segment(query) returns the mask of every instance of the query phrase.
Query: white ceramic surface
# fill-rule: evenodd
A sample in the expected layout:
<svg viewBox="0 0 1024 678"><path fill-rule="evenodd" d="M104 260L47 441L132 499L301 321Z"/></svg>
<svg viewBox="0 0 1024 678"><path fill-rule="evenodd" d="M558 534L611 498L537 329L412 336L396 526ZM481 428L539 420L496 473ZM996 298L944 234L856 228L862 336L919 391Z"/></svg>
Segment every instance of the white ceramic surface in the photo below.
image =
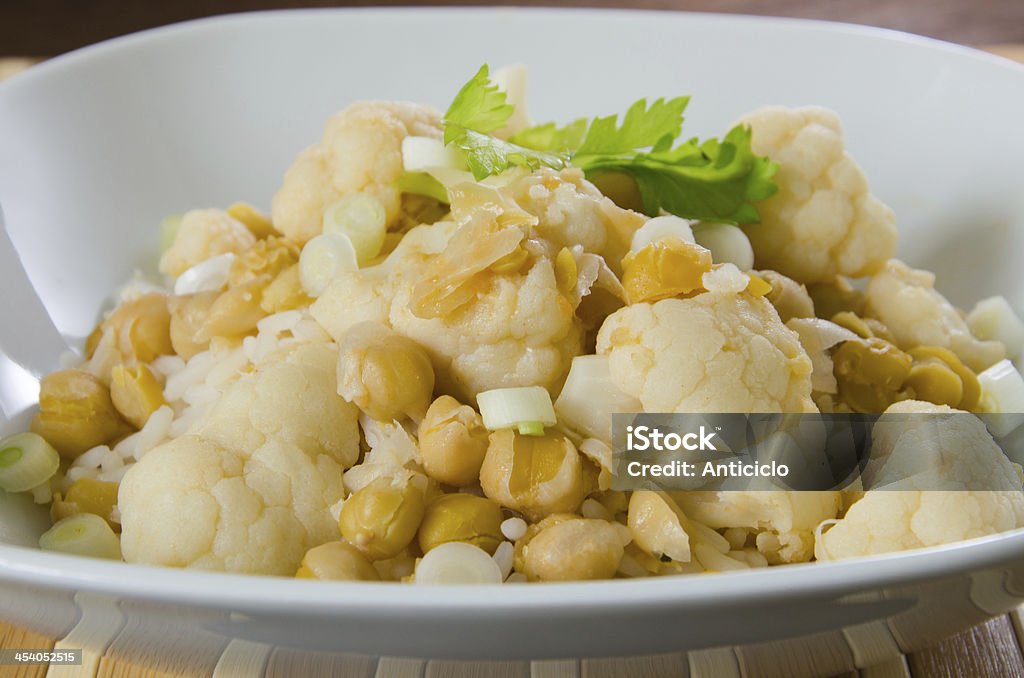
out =
<svg viewBox="0 0 1024 678"><path fill-rule="evenodd" d="M1019 159L1024 156L1024 68L971 50L895 33L832 24L713 15L504 9L309 11L244 15L184 24L116 40L53 60L0 85L0 195L10 236L59 332L78 339L90 330L106 295L155 250L157 222L167 213L243 199L265 207L295 153L316 139L327 116L356 98L401 98L443 105L480 63L525 63L531 68L531 114L540 120L623 110L634 98L692 93L687 128L691 134L720 134L739 114L766 103L827 105L841 113L850 147L877 192L898 213L905 258L940 272L940 287L959 303L999 291L1024 308L1018 261L1024 251L1024 200ZM77 622L84 610L118 609L132 624L172 618L208 634L370 654L490 658L623 655L762 641L845 627L886 626L905 651L1024 602L1024 531L932 551L736 574L584 584L474 588L319 583L163 570L75 559L0 545L0 616L57 635ZM0 354L0 430L23 426L35 385L31 375ZM6 316L0 326L0 346L33 346L5 288ZM152 638L155 648L174 644L163 631ZM54 359L41 342L34 358L45 363ZM13 264L0 251L0 269Z"/></svg>

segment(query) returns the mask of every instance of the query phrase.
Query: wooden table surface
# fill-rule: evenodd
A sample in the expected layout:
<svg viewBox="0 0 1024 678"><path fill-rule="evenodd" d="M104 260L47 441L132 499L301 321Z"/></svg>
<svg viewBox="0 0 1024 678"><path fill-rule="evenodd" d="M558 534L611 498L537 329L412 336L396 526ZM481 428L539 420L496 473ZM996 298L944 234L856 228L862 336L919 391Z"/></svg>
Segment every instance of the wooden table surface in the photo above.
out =
<svg viewBox="0 0 1024 678"><path fill-rule="evenodd" d="M108 629L105 638L97 638L95 627L84 620L63 639L49 638L0 621L0 649L87 649L84 666L48 670L46 666L0 667L0 676L15 678L41 678L47 676L142 678L209 676L220 678L354 675L369 678L594 678L614 678L620 676L688 676L692 678L797 678L801 676L859 676L866 678L1024 677L1024 607L949 638L937 640L931 648L903 655L890 640L851 637L837 632L822 638L645 658L488 663L428 661L307 653L262 644L232 641L191 654L188 662L171 666L154 661L129 627ZM33 58L0 58L0 80L30 65ZM1024 62L1024 44L986 45L989 50ZM0 10L0 45L4 44L3 14ZM1024 30L1024 16L1019 16L1015 30ZM1024 0L1016 0L1017 10L1024 10ZM864 657L877 658L877 663L865 664ZM978 6L998 4L982 2Z"/></svg>

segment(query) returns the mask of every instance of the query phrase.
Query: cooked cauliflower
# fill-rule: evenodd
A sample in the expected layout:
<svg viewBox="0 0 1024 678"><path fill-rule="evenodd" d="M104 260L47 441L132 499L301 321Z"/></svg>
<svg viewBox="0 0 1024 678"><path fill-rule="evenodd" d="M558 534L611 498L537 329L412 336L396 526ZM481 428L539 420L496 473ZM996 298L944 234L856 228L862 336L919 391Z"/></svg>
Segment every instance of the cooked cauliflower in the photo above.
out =
<svg viewBox="0 0 1024 678"><path fill-rule="evenodd" d="M256 244L256 238L246 226L220 209L198 209L187 212L183 217L172 245L161 257L159 268L162 273L175 277L179 276L193 266L216 256L229 253L240 254Z"/></svg>
<svg viewBox="0 0 1024 678"><path fill-rule="evenodd" d="M723 288L686 299L671 299L631 305L612 314L601 327L597 340L598 353L608 355L612 380L624 393L638 399L646 412L816 412L811 398L811 363L796 334L784 326L768 300Z"/></svg>
<svg viewBox="0 0 1024 678"><path fill-rule="evenodd" d="M729 491L725 492L677 492L673 495L685 513L694 520L714 529L731 528L744 528L755 534L755 543L759 552L772 564L806 562L813 557L815 549L814 531L822 521L835 518L841 506L840 493L831 491L803 492L768 491Z"/></svg>
<svg viewBox="0 0 1024 678"><path fill-rule="evenodd" d="M336 395L336 348L331 344L309 344L291 347L271 356L227 389L211 411L182 436L151 450L127 472L120 486L119 504L122 520L122 549L126 561L255 574L293 575L307 549L340 537L339 529L328 508L343 497L342 472L356 462L360 450L356 408Z"/></svg>
<svg viewBox="0 0 1024 678"><path fill-rule="evenodd" d="M1009 461L977 418L950 408L917 401L905 401L889 406L884 415L931 414L951 414L943 420L884 416L874 426L872 458L864 478L867 491L850 507L842 519L824 522L815 550L818 560L838 559L938 545L1024 527L1024 500L1020 467Z"/></svg>
<svg viewBox="0 0 1024 678"><path fill-rule="evenodd" d="M470 402L481 390L538 384L556 393L566 375L572 358L583 351L583 323L575 312L583 296L577 284L585 274L584 258L593 253L562 251L558 238L570 238L559 229L570 228L569 220L553 225L523 209L506 191L478 185L462 193L454 191L452 213L457 223L444 222L411 230L395 251L380 265L344 275L334 281L312 307L313 316L337 339L356 322L370 320L389 324L395 331L418 342L432 357L440 390ZM601 210L592 196L573 192L577 199ZM567 272L557 265L559 255L573 258ZM588 278L589 284L598 284L596 274Z"/></svg>
<svg viewBox="0 0 1024 678"><path fill-rule="evenodd" d="M765 107L746 116L740 121L752 127L752 150L779 163L779 169L774 179L780 189L776 194L758 205L761 223L743 227L754 248L757 267L773 269L802 283L826 281L837 275L862 277L876 272L894 252L896 243L895 217L890 209L871 194L862 171L845 150L839 121L834 112L818 107L797 108Z"/></svg>
<svg viewBox="0 0 1024 678"><path fill-rule="evenodd" d="M927 271L912 269L899 260L893 259L886 263L884 270L870 280L866 290L866 314L879 320L886 326L901 348L909 349L924 345L949 348L974 371L981 371L1002 359L1006 350L999 341L983 341L974 337L961 315L934 287L935 275Z"/></svg>
<svg viewBox="0 0 1024 678"><path fill-rule="evenodd" d="M535 230L536 235L552 243L556 248L581 246L584 251L602 256L614 271L621 271L620 262L629 250L633 234L646 221L646 217L638 213L620 208L583 177L582 171L577 168L569 168L561 171L542 169L510 184L507 191L516 203L539 220Z"/></svg>
<svg viewBox="0 0 1024 678"><path fill-rule="evenodd" d="M388 223L394 222L401 214L401 193L394 185L403 170L401 146L404 138L411 135L440 138L441 133L439 115L429 107L402 102L363 101L353 104L331 117L326 124L322 139L299 155L285 175L283 184L272 200L272 221L277 229L293 240L304 243L321 232L323 211L333 202L346 195L360 192L367 193L378 199L384 207Z"/></svg>

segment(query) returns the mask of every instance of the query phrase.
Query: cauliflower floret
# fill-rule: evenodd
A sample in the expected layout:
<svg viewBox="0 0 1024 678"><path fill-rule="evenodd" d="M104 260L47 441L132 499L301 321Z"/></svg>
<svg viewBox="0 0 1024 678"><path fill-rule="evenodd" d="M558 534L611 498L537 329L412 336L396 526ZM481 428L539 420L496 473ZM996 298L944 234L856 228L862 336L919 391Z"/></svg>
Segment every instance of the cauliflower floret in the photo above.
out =
<svg viewBox="0 0 1024 678"><path fill-rule="evenodd" d="M774 491L730 491L726 492L677 492L673 494L683 511L694 520L714 529L731 528L742 528L754 531L756 547L771 564L808 562L814 554L815 544L814 531L822 521L835 518L841 506L840 492L830 491L810 491L796 492Z"/></svg>
<svg viewBox="0 0 1024 678"><path fill-rule="evenodd" d="M608 355L612 379L622 392L638 399L646 412L816 412L811 398L811 363L796 334L784 326L768 300L727 289L715 290L686 299L671 299L631 305L612 314L602 326L597 339L597 353Z"/></svg>
<svg viewBox="0 0 1024 678"><path fill-rule="evenodd" d="M411 135L439 138L441 134L438 114L430 108L409 103L365 101L350 106L328 119L321 141L301 153L284 175L284 182L272 201L272 220L276 228L296 242L303 243L320 233L324 209L342 196L364 191L379 200L384 207L388 223L395 221L401 213L401 192L394 185L403 170L401 145L404 138Z"/></svg>
<svg viewBox="0 0 1024 678"><path fill-rule="evenodd" d="M535 229L536 235L549 241L557 248L580 245L585 251L602 256L615 272L621 271L621 260L629 250L633 234L646 221L646 217L638 213L620 208L583 177L582 171L577 168L570 168L560 171L545 169L532 173L509 185L507 191L520 207L540 219Z"/></svg>
<svg viewBox="0 0 1024 678"><path fill-rule="evenodd" d="M336 394L336 348L330 344L312 344L286 348L231 385L208 413L191 427L188 434L151 450L124 476L118 496L122 522L122 548L126 561L255 574L293 575L307 549L340 537L329 508L343 497L342 472L358 459L357 409Z"/></svg>
<svg viewBox="0 0 1024 678"><path fill-rule="evenodd" d="M800 282L807 283L830 280L837 275L860 277L875 273L894 252L896 243L895 217L892 211L871 194L862 171L845 151L838 117L831 111L816 107L797 108L765 107L745 116L741 122L752 126L752 150L779 163L780 167L774 179L779 187L778 193L758 205L761 223L743 227L754 248L758 268L774 269Z"/></svg>
<svg viewBox="0 0 1024 678"><path fill-rule="evenodd" d="M432 357L439 389L470 403L481 390L538 384L556 393L565 379L572 358L583 351L583 323L575 312L587 291L578 286L585 277L589 285L600 284L586 257L597 256L583 251L563 252L558 245L538 235L543 228L550 235L561 231L520 207L506 192L480 185L464 185L453 191L453 217L459 221L417 227L408 233L397 248L382 264L345 275L334 281L312 307L312 315L336 339L357 321L379 321L421 344ZM573 258L574 265L555 270L558 256ZM578 199L593 202L592 196Z"/></svg>
<svg viewBox="0 0 1024 678"><path fill-rule="evenodd" d="M954 307L934 288L935 276L931 272L912 269L899 260L891 259L882 271L873 277L867 285L865 314L880 320L888 329L900 347L907 350L923 345L949 348L974 371L981 371L1002 359L1005 351L1000 341L981 341L972 335L966 323Z"/></svg>
<svg viewBox="0 0 1024 678"><path fill-rule="evenodd" d="M161 257L159 268L162 273L175 277L179 276L193 266L215 256L229 253L239 254L256 245L256 238L246 226L220 209L198 209L187 212L183 217L172 245Z"/></svg>
<svg viewBox="0 0 1024 678"><path fill-rule="evenodd" d="M1008 460L978 419L966 413L919 401L904 401L890 406L874 426L872 457L864 477L867 492L852 505L841 520L825 521L815 549L819 560L837 559L939 545L1024 527L1024 502L1020 467ZM947 417L912 418L911 414L951 415Z"/></svg>
<svg viewBox="0 0 1024 678"><path fill-rule="evenodd" d="M445 376L445 390L472 403L478 392L495 388L540 385L556 393L567 373L572 358L582 352L583 336L581 324L574 314L574 310L557 286L551 260L541 259L525 272L512 275L496 276L476 300L465 308L444 318L420 318L412 311L409 287L400 289L393 299L390 320L396 330L416 341L430 353L439 377Z"/></svg>

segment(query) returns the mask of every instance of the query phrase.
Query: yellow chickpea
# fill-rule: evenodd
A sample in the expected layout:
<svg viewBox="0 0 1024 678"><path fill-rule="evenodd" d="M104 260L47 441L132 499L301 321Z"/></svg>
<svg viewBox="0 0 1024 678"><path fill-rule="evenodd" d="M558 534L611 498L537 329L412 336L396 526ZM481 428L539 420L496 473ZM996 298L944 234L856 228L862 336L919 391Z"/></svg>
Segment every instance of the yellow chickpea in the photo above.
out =
<svg viewBox="0 0 1024 678"><path fill-rule="evenodd" d="M102 325L104 330L112 330L116 349L120 355L122 364L135 361L148 363L161 355L168 355L174 352L170 337L170 315L167 296L159 293L151 293L126 302L118 306Z"/></svg>
<svg viewBox="0 0 1024 678"><path fill-rule="evenodd" d="M418 534L418 542L424 554L440 544L451 542L465 542L478 547L492 555L504 538L501 532L501 525L503 518L500 506L485 498L469 494L443 494L435 499L427 506Z"/></svg>
<svg viewBox="0 0 1024 678"><path fill-rule="evenodd" d="M465 486L477 482L488 445L488 432L484 427L480 416L472 407L460 403L450 396L441 396L432 403L419 426L419 442L425 470L430 477L448 485Z"/></svg>
<svg viewBox="0 0 1024 678"><path fill-rule="evenodd" d="M608 579L614 577L624 553L622 533L611 523L597 519L574 518L560 522L542 530L525 545L523 551L524 573L532 581L563 581Z"/></svg>
<svg viewBox="0 0 1024 678"><path fill-rule="evenodd" d="M96 515L104 519L116 532L120 532L120 525L111 519L112 512L118 501L118 487L116 483L99 481L91 478L82 478L72 483L65 496L56 495L51 507L51 517L55 523L68 517L85 513Z"/></svg>
<svg viewBox="0 0 1024 678"><path fill-rule="evenodd" d="M388 559L396 555L413 541L425 513L423 493L411 485L396 487L385 480L375 482L361 489L348 498L343 505L339 523L342 534L348 542L357 548L370 560Z"/></svg>
<svg viewBox="0 0 1024 678"><path fill-rule="evenodd" d="M380 581L380 575L363 553L347 542L339 541L326 543L311 549L307 552L295 576L301 578L324 580L363 581Z"/></svg>
<svg viewBox="0 0 1024 678"><path fill-rule="evenodd" d="M165 404L161 386L150 369L144 363L128 367L122 365L114 368L111 375L111 399L118 412L135 427L140 429L145 425L151 414Z"/></svg>
<svg viewBox="0 0 1024 678"><path fill-rule="evenodd" d="M509 429L502 429L491 434L488 448L480 474L480 482L485 495L502 505L521 512L535 520L553 513L577 511L584 497L583 465L580 455L571 441L561 435L550 433L540 436L522 436Z"/></svg>
<svg viewBox="0 0 1024 678"><path fill-rule="evenodd" d="M408 417L417 422L423 419L431 400L435 377L432 364L424 349L415 342L378 323L364 322L351 327L340 341L338 365L339 394L356 405L373 419L388 422Z"/></svg>
<svg viewBox="0 0 1024 678"><path fill-rule="evenodd" d="M31 430L44 438L66 459L72 460L93 447L108 443L131 431L130 427L123 420L112 402L109 389L95 376L83 370L71 369L52 373L43 378L40 384L39 410L31 424Z"/></svg>
<svg viewBox="0 0 1024 678"><path fill-rule="evenodd" d="M698 245L673 238L664 238L626 257L623 261L622 283L627 293L630 303L649 302L672 297L690 295L703 289L703 275L712 269L712 257L710 251Z"/></svg>
<svg viewBox="0 0 1024 678"><path fill-rule="evenodd" d="M212 306L221 294L216 291L208 291L189 295L177 296L172 297L169 302L169 307L171 315L170 328L170 338L175 354L186 360L207 349L210 340L197 341L196 337L199 330L204 324Z"/></svg>

